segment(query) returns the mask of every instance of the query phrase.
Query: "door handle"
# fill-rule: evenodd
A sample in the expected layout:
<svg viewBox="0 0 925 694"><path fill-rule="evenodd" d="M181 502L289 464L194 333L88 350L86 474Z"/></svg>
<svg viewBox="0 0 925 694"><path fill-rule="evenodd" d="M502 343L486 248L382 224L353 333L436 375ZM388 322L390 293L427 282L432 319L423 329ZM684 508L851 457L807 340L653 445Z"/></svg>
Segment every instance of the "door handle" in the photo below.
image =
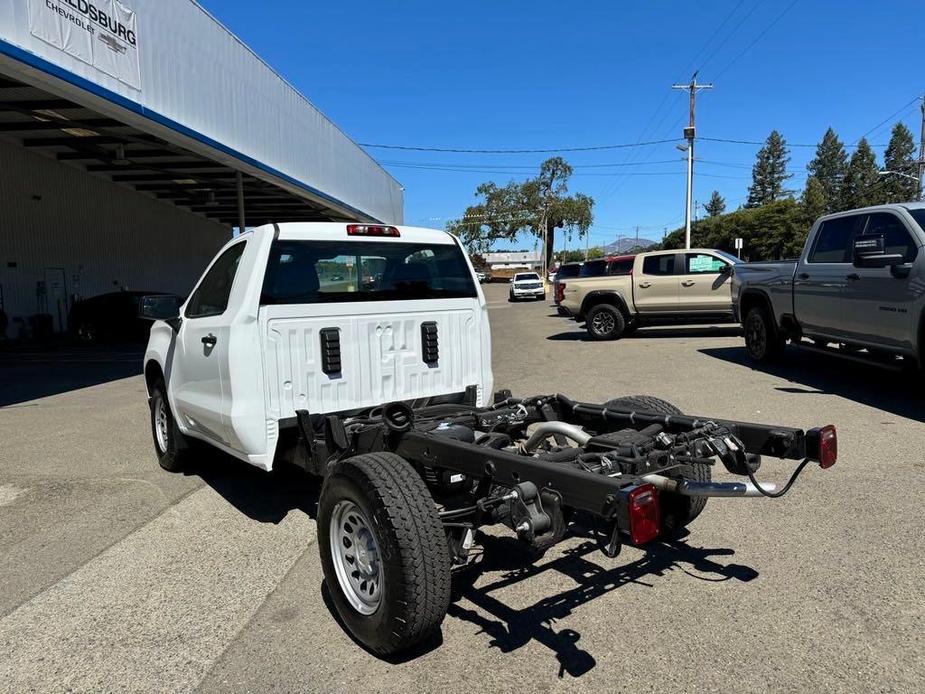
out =
<svg viewBox="0 0 925 694"><path fill-rule="evenodd" d="M857 273L851 273L847 275L846 276L846 280L855 281L860 280L861 276Z"/></svg>
<svg viewBox="0 0 925 694"><path fill-rule="evenodd" d="M217 342L217 337L210 333L206 336L203 336L201 339L202 344L210 347L214 347Z"/></svg>
<svg viewBox="0 0 925 694"><path fill-rule="evenodd" d="M651 285L651 283L647 281L643 281L645 282L640 282L638 286L641 288L649 288Z"/></svg>
<svg viewBox="0 0 925 694"><path fill-rule="evenodd" d="M685 280L687 281L682 281L682 286L687 287L693 286L696 282L691 280Z"/></svg>
<svg viewBox="0 0 925 694"><path fill-rule="evenodd" d="M801 280L807 280L811 277L808 273L802 272L797 275L797 278Z"/></svg>

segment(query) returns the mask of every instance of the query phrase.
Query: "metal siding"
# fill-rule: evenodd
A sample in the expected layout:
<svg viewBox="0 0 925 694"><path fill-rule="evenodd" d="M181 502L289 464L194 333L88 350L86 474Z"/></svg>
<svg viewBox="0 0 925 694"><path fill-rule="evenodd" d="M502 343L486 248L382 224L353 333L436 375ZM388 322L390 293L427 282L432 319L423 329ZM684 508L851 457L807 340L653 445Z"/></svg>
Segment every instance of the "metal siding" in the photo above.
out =
<svg viewBox="0 0 925 694"><path fill-rule="evenodd" d="M7 143L0 141L0 276L6 313L10 319L9 336L17 335L13 317L26 317L37 312L36 282L43 280L45 267L64 267L67 295L79 292L84 298L121 289L160 290L186 295L213 255L230 236L230 229L164 202L143 195ZM79 277L79 288L75 287L74 278Z"/></svg>
<svg viewBox="0 0 925 694"><path fill-rule="evenodd" d="M403 193L399 183L269 66L192 0L125 0L137 12L141 91L135 89L30 35L27 0L0 0L0 38L126 99L157 115L167 118L261 164L382 221L390 223L402 223Z"/></svg>

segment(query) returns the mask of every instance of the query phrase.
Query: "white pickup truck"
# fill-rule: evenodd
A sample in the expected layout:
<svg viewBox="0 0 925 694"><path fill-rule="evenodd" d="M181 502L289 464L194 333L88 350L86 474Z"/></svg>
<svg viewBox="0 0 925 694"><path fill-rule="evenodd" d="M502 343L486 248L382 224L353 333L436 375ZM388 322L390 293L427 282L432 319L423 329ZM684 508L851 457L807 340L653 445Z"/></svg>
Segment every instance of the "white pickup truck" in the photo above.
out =
<svg viewBox="0 0 925 694"><path fill-rule="evenodd" d="M508 391L493 394L487 305L460 242L443 231L369 224L300 223L265 226L232 239L217 255L182 306L162 295L142 298L142 313L154 320L143 364L155 451L162 467L173 472L196 460L196 442L205 442L265 471L284 461L324 478L316 512L320 559L334 607L353 636L374 654L387 655L411 648L438 630L449 606L451 570L469 565L478 527L501 524L538 550L548 547L571 532L576 511L592 518L601 551L614 557L624 541L639 545L680 531L703 511L708 496L782 496L754 478L763 455L803 461L790 481L812 460L827 468L836 461L835 427L808 430L683 415L672 405L651 396L620 397L601 405L576 402L560 394L513 398ZM711 467L716 461L746 482L712 482Z"/></svg>

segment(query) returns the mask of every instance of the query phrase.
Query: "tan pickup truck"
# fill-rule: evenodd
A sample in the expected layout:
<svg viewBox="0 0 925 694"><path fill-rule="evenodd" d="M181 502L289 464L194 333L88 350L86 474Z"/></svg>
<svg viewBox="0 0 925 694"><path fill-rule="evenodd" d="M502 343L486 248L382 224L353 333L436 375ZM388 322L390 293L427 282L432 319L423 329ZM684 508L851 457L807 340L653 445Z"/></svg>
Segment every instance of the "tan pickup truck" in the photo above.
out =
<svg viewBox="0 0 925 694"><path fill-rule="evenodd" d="M584 321L590 337L596 340L616 340L643 325L671 322L701 322L732 321L731 277L733 267L740 262L737 258L722 251L707 249L691 249L678 251L657 251L635 255L630 273L572 278L558 284L556 297L562 310L579 322Z"/></svg>

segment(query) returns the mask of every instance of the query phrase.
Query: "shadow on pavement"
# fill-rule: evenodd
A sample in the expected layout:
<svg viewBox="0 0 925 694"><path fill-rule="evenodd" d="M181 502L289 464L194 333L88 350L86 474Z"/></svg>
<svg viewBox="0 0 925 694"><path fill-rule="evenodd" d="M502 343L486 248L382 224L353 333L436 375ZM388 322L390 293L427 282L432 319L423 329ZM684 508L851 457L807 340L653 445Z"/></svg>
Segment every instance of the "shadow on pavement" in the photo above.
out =
<svg viewBox="0 0 925 694"><path fill-rule="evenodd" d="M631 334L624 336L620 340L672 338L705 338L736 337L742 334L740 325L711 325L709 326L655 326L641 327ZM545 339L552 341L581 341L594 342L582 328L570 331L551 335Z"/></svg>
<svg viewBox="0 0 925 694"><path fill-rule="evenodd" d="M815 354L788 346L780 362L766 365L758 365L748 360L744 347L702 348L701 353L723 361L761 371L789 381L795 385L775 387L778 391L793 394L820 394L835 395L900 416L925 423L925 413L921 401L921 388L912 381L909 373L887 371L872 365L861 364L826 355Z"/></svg>
<svg viewBox="0 0 925 694"><path fill-rule="evenodd" d="M315 519L318 496L320 492L321 481L292 466L278 464L270 474L215 449L204 445L196 445L199 456L186 474L198 476L240 512L254 520L265 523L280 523L291 511L298 510Z"/></svg>
<svg viewBox="0 0 925 694"><path fill-rule="evenodd" d="M746 582L758 577L758 572L747 566L717 563L711 557L734 555L732 549L698 549L679 541L661 542L648 546L644 557L625 565L606 570L586 557L599 549L595 541L588 541L566 551L564 556L538 566L529 548L513 538L482 537L484 549L483 561L469 571L468 583L459 576L454 582L454 597L448 615L478 625L490 639L489 646L507 654L535 640L553 651L558 662L558 676L581 677L597 665L594 656L579 646L581 634L573 629L555 630L552 625L586 603L630 583L652 586L645 578L661 576L672 570L680 570L697 579L716 582L734 579ZM543 599L524 609L513 609L491 593L550 571L555 571L567 576L576 583L575 587ZM473 581L487 572L502 572L501 578L487 585L474 587ZM459 601L462 597L490 615L464 607Z"/></svg>
<svg viewBox="0 0 925 694"><path fill-rule="evenodd" d="M141 374L144 344L116 345L93 345L64 343L53 347L4 349L0 353L0 407L13 405L35 399L59 394Z"/></svg>
<svg viewBox="0 0 925 694"><path fill-rule="evenodd" d="M476 624L490 638L488 646L508 654L534 640L551 649L558 664L558 676L580 677L596 667L597 662L593 655L580 647L581 633L573 629L554 630L553 625L587 603L630 583L647 586L654 585L650 580L677 569L698 580L717 582L732 580L747 582L757 577L759 573L750 567L716 561L713 557L731 557L733 549L700 549L677 540L654 543L646 547L644 556L628 564L606 569L590 560L587 556L600 551L592 533L574 524L572 535L587 539L552 561L538 564L540 557L532 548L513 538L478 534L484 552L474 565L453 575L453 595L447 616ZM243 514L259 522L280 523L291 511L300 511L312 518L316 517L321 482L290 466L283 466L269 474L217 451L204 449L201 457L187 474L198 476ZM511 607L492 593L552 571L568 576L576 586L545 598L522 610ZM441 646L442 636L439 632L412 650L384 659L393 665L409 662ZM321 582L322 598L331 616L350 635L334 607L327 584ZM476 580L488 574L495 574L487 585L475 586ZM470 609L463 604L463 599L480 609Z"/></svg>

